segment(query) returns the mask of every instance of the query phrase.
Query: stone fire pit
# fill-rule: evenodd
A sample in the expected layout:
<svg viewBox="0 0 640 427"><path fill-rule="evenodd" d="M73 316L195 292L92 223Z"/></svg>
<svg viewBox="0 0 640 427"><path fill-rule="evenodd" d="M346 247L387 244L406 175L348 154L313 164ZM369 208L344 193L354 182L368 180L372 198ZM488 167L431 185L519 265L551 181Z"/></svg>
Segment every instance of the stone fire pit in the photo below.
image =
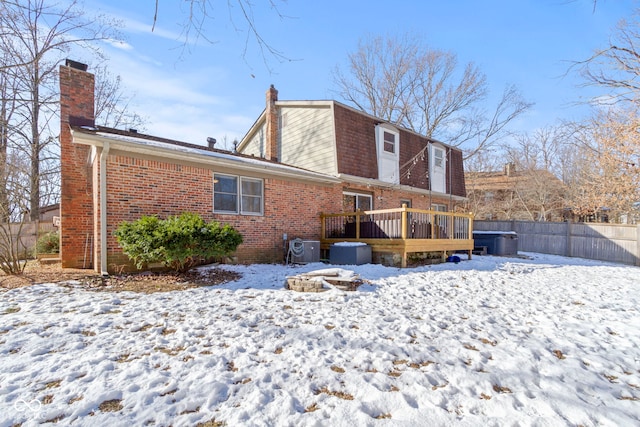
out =
<svg viewBox="0 0 640 427"><path fill-rule="evenodd" d="M330 269L323 269L300 274L295 276L288 276L286 280L285 287L287 289L299 292L322 292L332 288L336 288L345 291L355 291L359 285L364 282L359 276L352 271L336 268Z"/></svg>

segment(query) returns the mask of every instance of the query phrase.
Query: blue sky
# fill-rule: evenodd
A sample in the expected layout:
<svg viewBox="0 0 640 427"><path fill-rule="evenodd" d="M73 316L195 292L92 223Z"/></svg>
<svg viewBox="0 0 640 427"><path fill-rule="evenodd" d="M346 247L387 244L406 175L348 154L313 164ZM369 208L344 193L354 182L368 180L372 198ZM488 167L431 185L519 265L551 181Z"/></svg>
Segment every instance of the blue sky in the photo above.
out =
<svg viewBox="0 0 640 427"><path fill-rule="evenodd" d="M237 13L232 12L237 25L231 22L226 0L214 0L213 18L205 21L206 32L213 44L201 40L184 47L180 36L182 24L188 11L180 0L160 0L156 29L151 33L155 0L85 0L87 13L102 12L122 19L124 44L102 44L113 74L121 76L123 84L133 96L132 108L147 119L146 133L205 145L207 136L230 141L242 137L264 108L265 92L271 83L278 89L280 99L339 99L333 91L332 71L346 62L347 55L355 50L360 39L370 35L401 35L407 32L419 34L429 46L457 54L460 63L474 62L486 74L494 102L507 84L516 84L528 101L536 103L534 107L512 127L517 131L527 131L553 124L559 119L578 119L585 115L585 108L574 105L578 101L594 96L598 93L578 87L580 81L575 74L565 75L571 62L587 58L596 48L604 46L618 21L629 16L638 4L637 0L598 0L595 9L592 0L427 0L421 1L335 0L313 1L302 0L274 1L283 17L270 9L268 0L255 0L254 12L260 35L290 60L281 62L267 54L266 61L252 42L246 45L246 26Z"/></svg>

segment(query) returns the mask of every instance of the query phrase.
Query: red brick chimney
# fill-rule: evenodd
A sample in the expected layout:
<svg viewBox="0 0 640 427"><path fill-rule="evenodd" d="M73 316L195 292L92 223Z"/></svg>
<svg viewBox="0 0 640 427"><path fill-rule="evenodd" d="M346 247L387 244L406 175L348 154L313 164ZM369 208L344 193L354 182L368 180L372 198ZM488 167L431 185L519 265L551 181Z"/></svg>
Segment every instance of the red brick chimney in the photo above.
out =
<svg viewBox="0 0 640 427"><path fill-rule="evenodd" d="M278 124L279 120L277 108L275 104L278 99L278 92L272 84L266 93L266 146L265 155L266 159L277 161L278 159Z"/></svg>
<svg viewBox="0 0 640 427"><path fill-rule="evenodd" d="M61 192L60 213L61 217L60 236L60 256L63 268L89 268L93 267L94 243L93 174L89 147L73 144L69 126L94 126L94 75L85 71L88 66L68 59L65 65L59 67L60 95L60 118L61 130L60 134L61 156Z"/></svg>

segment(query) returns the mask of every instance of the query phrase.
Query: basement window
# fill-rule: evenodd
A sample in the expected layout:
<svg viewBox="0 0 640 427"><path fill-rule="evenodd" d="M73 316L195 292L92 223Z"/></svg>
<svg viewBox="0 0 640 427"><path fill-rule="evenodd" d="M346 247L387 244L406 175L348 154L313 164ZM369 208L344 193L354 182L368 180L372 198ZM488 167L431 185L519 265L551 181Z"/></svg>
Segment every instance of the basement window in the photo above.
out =
<svg viewBox="0 0 640 427"><path fill-rule="evenodd" d="M219 174L214 174L214 212L228 214L257 215L263 215L263 180L261 179Z"/></svg>

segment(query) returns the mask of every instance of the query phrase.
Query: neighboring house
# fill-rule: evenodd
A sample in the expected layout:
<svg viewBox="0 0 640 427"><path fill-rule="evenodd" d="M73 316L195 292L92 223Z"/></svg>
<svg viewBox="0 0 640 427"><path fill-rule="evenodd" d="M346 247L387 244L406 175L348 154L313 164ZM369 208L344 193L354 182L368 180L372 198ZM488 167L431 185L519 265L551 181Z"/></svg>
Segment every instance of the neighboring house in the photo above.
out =
<svg viewBox="0 0 640 427"><path fill-rule="evenodd" d="M476 220L518 220L541 221L562 221L565 205L566 188L562 182L551 173L545 170L516 170L516 165L512 163L507 163L503 171L493 172L469 172L465 174L468 199L467 210L473 213Z"/></svg>
<svg viewBox="0 0 640 427"><path fill-rule="evenodd" d="M296 237L319 241L321 232L320 214L397 207L404 203L415 208L447 210L455 203L465 201L462 155L460 151L381 121L332 101L278 102L274 87L267 91L267 108L234 152L98 126L94 123L94 77L83 64L68 60L60 69L61 107L61 257L63 267L92 268L105 274L131 264L116 243L114 232L120 223L137 219L144 215L168 216L188 211L197 212L205 218L231 224L243 234L244 241L235 254L238 262L279 262L284 259L286 239Z"/></svg>

